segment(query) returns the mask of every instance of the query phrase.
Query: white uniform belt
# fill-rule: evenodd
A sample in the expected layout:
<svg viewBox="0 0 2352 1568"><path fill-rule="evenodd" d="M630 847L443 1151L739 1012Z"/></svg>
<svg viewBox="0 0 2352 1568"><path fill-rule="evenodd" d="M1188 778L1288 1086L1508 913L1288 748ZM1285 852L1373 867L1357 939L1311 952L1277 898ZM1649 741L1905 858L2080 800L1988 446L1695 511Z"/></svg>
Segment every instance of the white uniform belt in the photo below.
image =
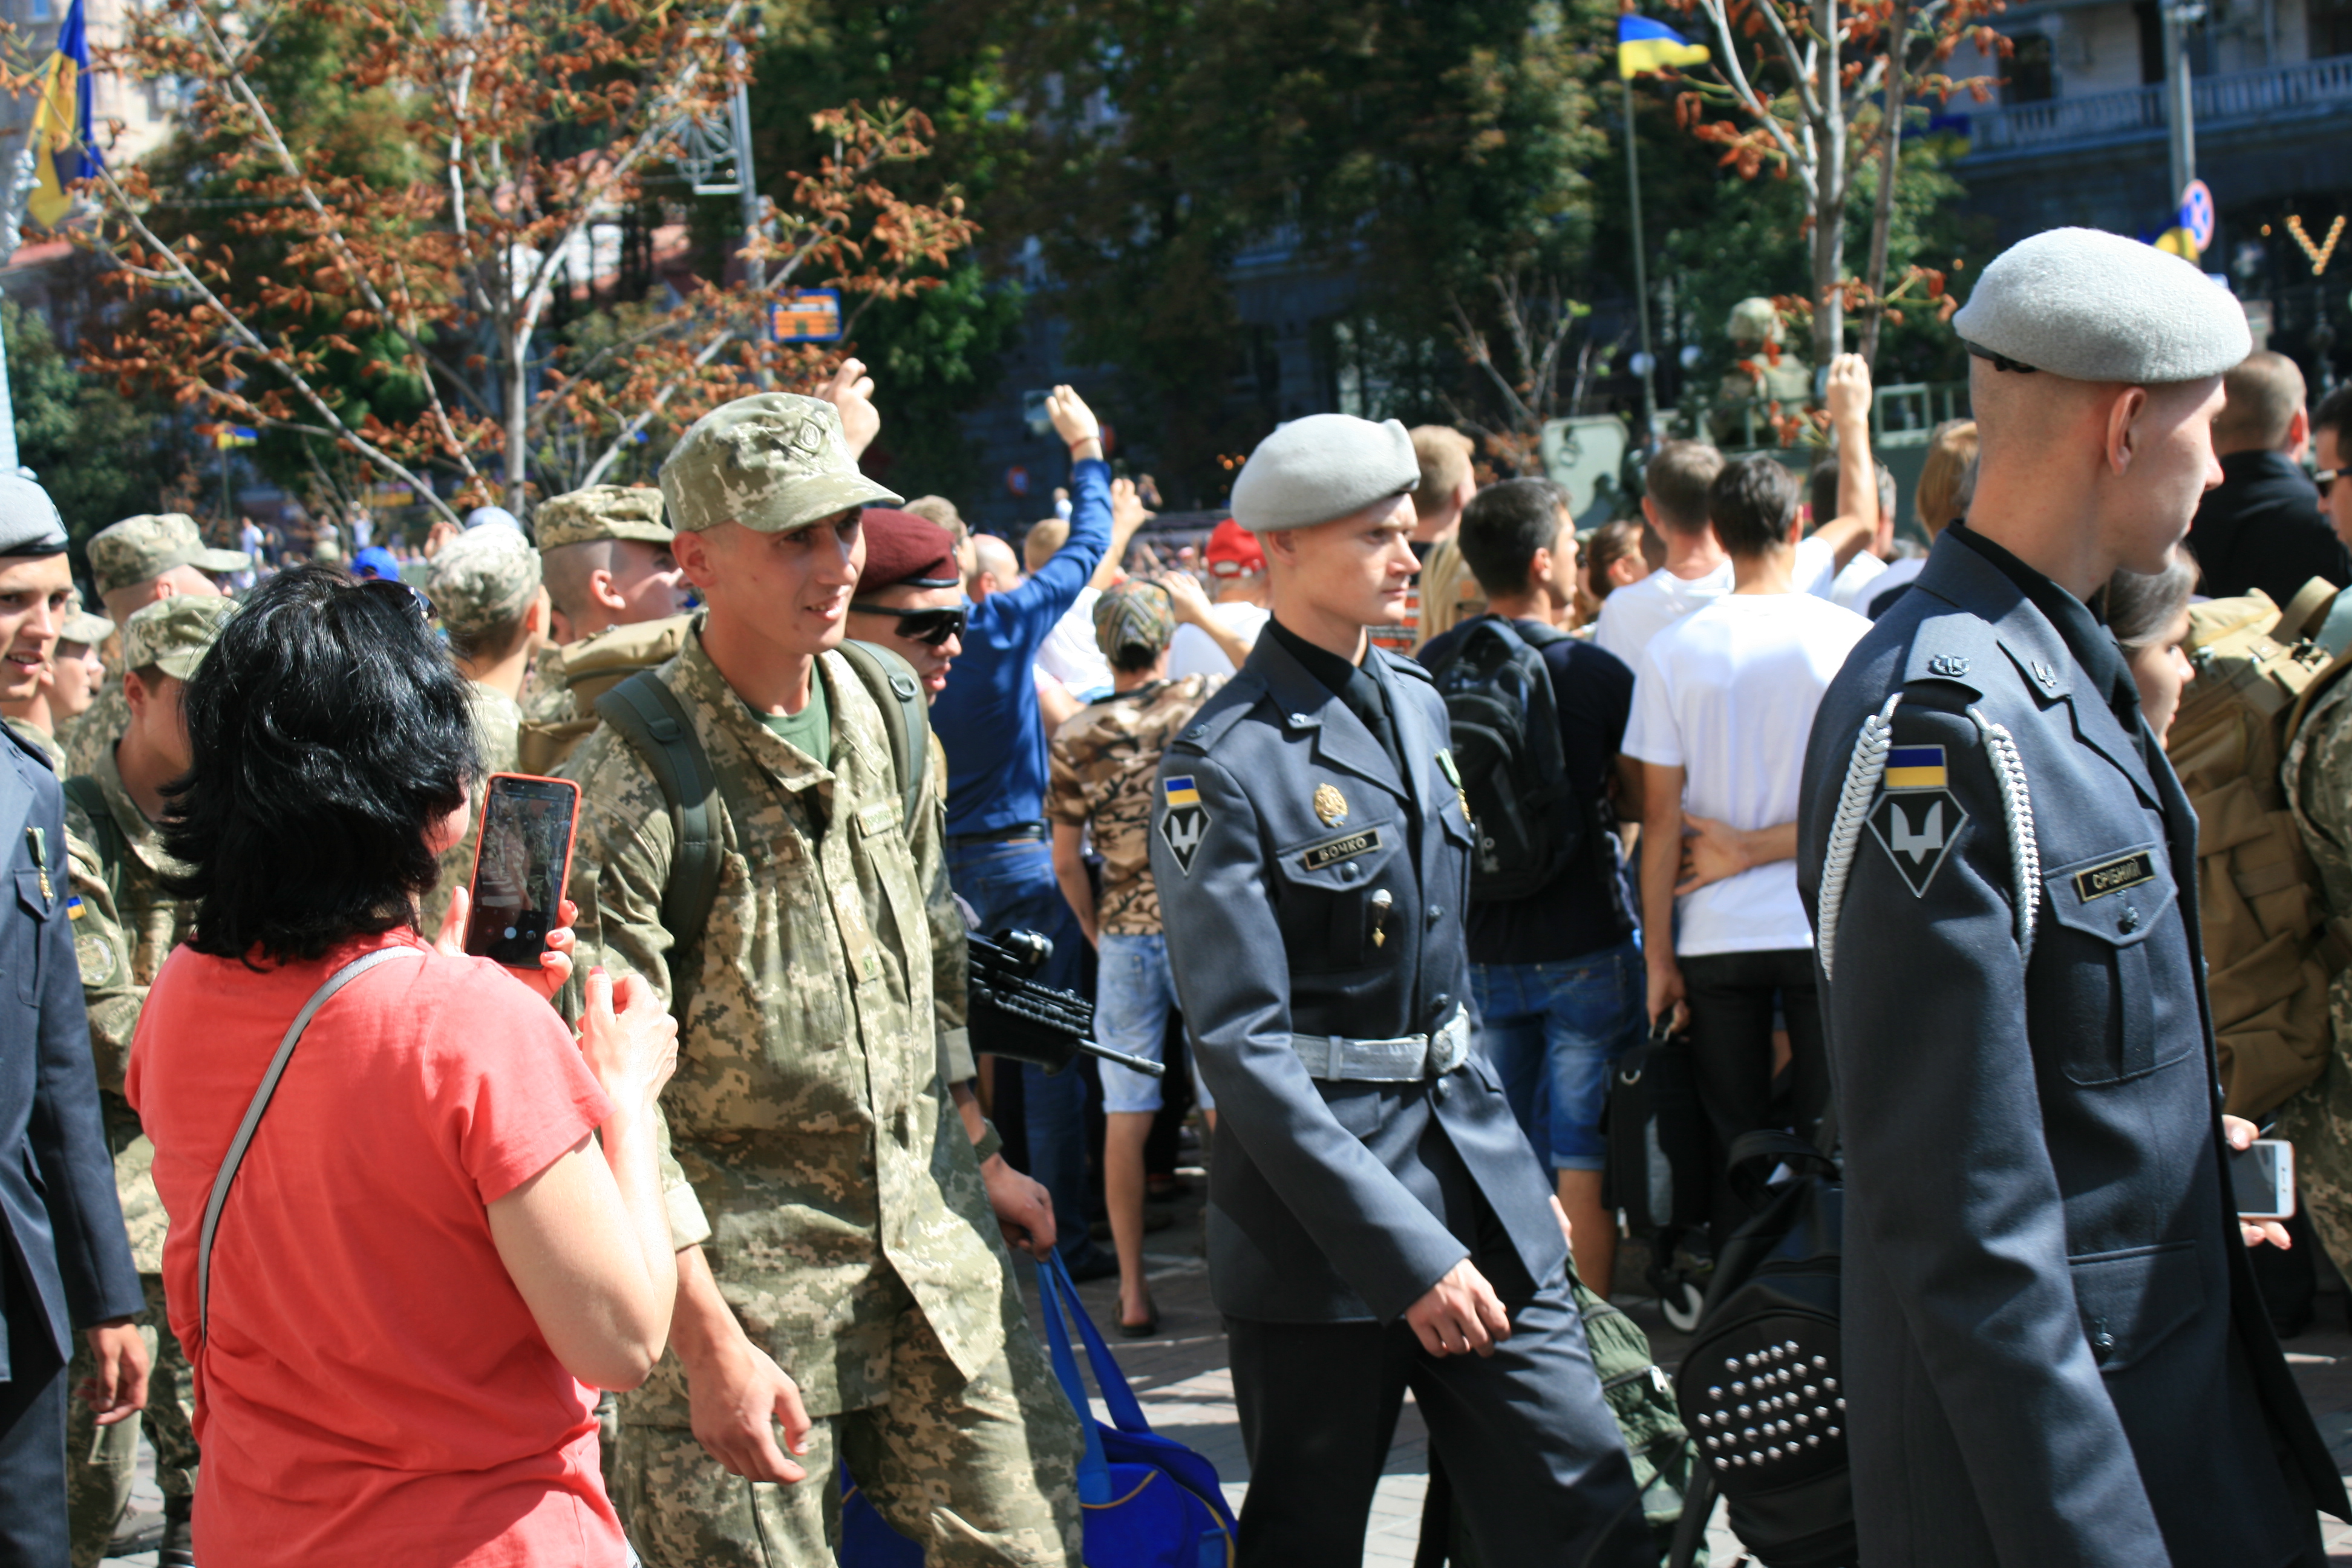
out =
<svg viewBox="0 0 2352 1568"><path fill-rule="evenodd" d="M1338 1037L1294 1034L1292 1047L1312 1078L1330 1081L1382 1082L1412 1082L1439 1077L1461 1066L1470 1052L1470 1028L1466 1010L1459 1008L1434 1036L1419 1034L1392 1039L1364 1040Z"/></svg>

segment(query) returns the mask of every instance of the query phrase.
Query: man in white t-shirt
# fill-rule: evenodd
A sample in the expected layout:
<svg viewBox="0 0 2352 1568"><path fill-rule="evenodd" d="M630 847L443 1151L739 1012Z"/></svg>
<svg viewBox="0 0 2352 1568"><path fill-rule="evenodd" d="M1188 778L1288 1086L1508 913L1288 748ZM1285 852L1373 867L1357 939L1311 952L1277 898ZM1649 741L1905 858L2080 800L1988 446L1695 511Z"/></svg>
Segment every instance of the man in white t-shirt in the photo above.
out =
<svg viewBox="0 0 2352 1568"><path fill-rule="evenodd" d="M1611 594L1603 603L1594 641L1637 669L1643 648L1664 627L1733 589L1733 566L1707 522L1706 489L1722 466L1721 455L1701 442L1667 442L1645 468L1643 513L1666 546L1665 561L1657 571ZM1879 509L1867 428L1873 389L1867 365L1857 354L1833 361L1824 395L1837 447L1839 475L1836 515L1799 543L1790 567L1796 590L1827 596L1839 575L1879 531Z"/></svg>
<svg viewBox="0 0 2352 1568"><path fill-rule="evenodd" d="M1203 563L1209 574L1213 599L1211 614L1221 626L1252 647L1271 616L1265 555L1257 538L1228 517L1213 529L1203 551ZM1172 679L1192 675L1223 675L1238 668L1203 628L1195 626L1179 625L1170 649L1170 675Z"/></svg>
<svg viewBox="0 0 2352 1568"><path fill-rule="evenodd" d="M1713 1131L1717 1168L1710 1219L1717 1247L1747 1213L1721 1174L1722 1155L1738 1134L1769 1125L1775 1006L1790 1037L1796 1131L1811 1136L1830 1092L1808 918L1798 893L1793 858L1804 747L1822 696L1870 622L1799 587L1801 516L1797 479L1772 458L1754 455L1727 463L1709 488L1709 519L1730 560L1734 588L1655 636L1637 667L1636 691L1623 752L1644 764L1641 881L1650 1017L1671 1014L1690 1037L1701 1100ZM1687 819L1704 833L1687 852L1684 836L1668 828Z"/></svg>

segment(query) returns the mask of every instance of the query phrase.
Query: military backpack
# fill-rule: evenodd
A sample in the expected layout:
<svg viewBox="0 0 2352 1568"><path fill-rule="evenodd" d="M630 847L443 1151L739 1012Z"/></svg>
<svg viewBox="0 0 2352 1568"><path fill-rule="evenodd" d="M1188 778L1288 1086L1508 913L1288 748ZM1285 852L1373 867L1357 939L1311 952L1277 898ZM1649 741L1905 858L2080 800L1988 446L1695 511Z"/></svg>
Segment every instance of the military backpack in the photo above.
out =
<svg viewBox="0 0 2352 1568"><path fill-rule="evenodd" d="M2329 977L2352 959L2352 920L2332 917L2285 794L2281 770L2296 718L2352 638L2352 597L2315 578L2282 610L2261 592L2193 605L2187 650L2197 675L2185 690L2165 747L2198 817L2200 929L2227 1110L2258 1119L2316 1079L2333 1046L2327 998Z"/></svg>
<svg viewBox="0 0 2352 1568"><path fill-rule="evenodd" d="M551 773L601 722L595 705L599 698L633 674L657 668L680 653L692 623L691 616L678 616L648 622L617 626L556 650L555 667L572 711L559 718L528 718L518 734L518 772L542 776Z"/></svg>

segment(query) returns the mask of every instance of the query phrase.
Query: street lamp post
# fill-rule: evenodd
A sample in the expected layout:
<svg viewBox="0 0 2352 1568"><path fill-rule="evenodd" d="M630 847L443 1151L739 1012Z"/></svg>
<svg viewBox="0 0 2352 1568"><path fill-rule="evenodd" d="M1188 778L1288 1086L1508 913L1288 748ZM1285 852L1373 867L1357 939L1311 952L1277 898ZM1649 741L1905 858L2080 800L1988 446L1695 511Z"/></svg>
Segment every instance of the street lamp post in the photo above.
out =
<svg viewBox="0 0 2352 1568"><path fill-rule="evenodd" d="M2186 35L2188 28L2204 18L2207 7L2197 0L2169 0L2161 6L2162 36L2166 73L2165 100L2168 143L2171 199L2177 203L2196 175L2192 80L2187 58Z"/></svg>

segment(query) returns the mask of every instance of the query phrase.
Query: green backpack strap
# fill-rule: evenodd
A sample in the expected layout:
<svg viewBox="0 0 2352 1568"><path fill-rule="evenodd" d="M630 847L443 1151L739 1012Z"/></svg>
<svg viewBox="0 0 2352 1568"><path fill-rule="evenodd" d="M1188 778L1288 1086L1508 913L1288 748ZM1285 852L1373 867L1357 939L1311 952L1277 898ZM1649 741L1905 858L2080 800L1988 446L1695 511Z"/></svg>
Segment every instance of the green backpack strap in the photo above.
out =
<svg viewBox="0 0 2352 1568"><path fill-rule="evenodd" d="M62 792L88 817L95 836L92 847L100 857L110 891L118 897L121 870L129 845L107 802L102 786L94 776L84 774L63 780Z"/></svg>
<svg viewBox="0 0 2352 1568"><path fill-rule="evenodd" d="M900 655L886 647L855 640L845 640L839 647L885 714L897 773L902 790L902 823L911 841L926 784L929 755L928 706L912 667Z"/></svg>
<svg viewBox="0 0 2352 1568"><path fill-rule="evenodd" d="M650 671L639 671L596 698L595 711L638 752L654 772L656 781L671 807L677 842L662 900L662 920L680 953L698 940L712 907L723 868L723 849L719 838L717 779L686 710L673 692Z"/></svg>

